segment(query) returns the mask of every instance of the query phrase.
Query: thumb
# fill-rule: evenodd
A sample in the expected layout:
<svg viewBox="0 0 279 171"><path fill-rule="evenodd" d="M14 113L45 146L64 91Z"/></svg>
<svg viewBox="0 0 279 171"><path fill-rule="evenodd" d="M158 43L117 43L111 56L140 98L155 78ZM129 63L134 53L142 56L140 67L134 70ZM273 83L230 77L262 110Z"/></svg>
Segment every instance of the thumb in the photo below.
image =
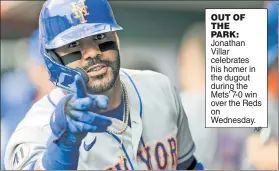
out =
<svg viewBox="0 0 279 171"><path fill-rule="evenodd" d="M78 98L83 98L87 96L87 93L86 86L81 76L77 75L75 77L76 95L75 93L77 99Z"/></svg>

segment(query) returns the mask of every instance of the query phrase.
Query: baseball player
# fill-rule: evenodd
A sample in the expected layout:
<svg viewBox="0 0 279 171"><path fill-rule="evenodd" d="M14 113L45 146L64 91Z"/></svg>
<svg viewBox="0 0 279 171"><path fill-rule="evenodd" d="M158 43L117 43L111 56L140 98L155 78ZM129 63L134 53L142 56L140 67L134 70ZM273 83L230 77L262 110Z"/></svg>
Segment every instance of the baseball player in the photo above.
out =
<svg viewBox="0 0 279 171"><path fill-rule="evenodd" d="M119 41L116 31L123 30L116 22L108 2L104 0L48 0L42 7L39 21L41 52L44 56L45 62L49 72L51 81L58 87L34 105L19 125L9 141L5 158L5 164L8 169L15 170L19 169L42 170L142 170L162 169L175 170L186 170L203 169L202 165L193 155L195 148L188 126L188 122L181 103L177 89L172 85L167 77L155 72L130 70L120 68L120 60Z"/></svg>

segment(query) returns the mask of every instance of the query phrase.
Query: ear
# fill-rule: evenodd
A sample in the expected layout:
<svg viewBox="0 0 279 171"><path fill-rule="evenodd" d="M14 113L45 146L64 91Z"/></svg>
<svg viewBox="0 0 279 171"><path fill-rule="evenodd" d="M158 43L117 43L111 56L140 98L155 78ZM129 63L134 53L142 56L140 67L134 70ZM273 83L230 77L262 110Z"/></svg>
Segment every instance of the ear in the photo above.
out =
<svg viewBox="0 0 279 171"><path fill-rule="evenodd" d="M120 49L120 42L117 32L114 32L114 34L119 51Z"/></svg>

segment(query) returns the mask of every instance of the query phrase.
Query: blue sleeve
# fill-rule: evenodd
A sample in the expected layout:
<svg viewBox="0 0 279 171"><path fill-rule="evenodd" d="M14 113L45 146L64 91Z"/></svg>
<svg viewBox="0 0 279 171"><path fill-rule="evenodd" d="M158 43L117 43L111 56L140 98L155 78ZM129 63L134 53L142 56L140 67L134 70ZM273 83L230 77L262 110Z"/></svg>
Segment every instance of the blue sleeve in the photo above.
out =
<svg viewBox="0 0 279 171"><path fill-rule="evenodd" d="M52 129L53 133L50 137L47 144L46 150L42 159L42 164L45 170L77 170L79 157L79 148L81 144L81 140L77 138L75 137L77 136L65 130L65 134L61 135L61 137L60 138L55 135L60 135L58 130L61 129L65 129L65 127L61 126L59 126L67 123L64 123L63 118L61 118L59 122L63 122L56 125L52 125ZM60 101L56 107L55 112L55 114L58 118L58 116L63 117L65 115L64 112L64 107L67 101L71 96L69 96Z"/></svg>
<svg viewBox="0 0 279 171"><path fill-rule="evenodd" d="M58 144L53 143L54 138L52 137L51 137L48 142L47 149L43 157L42 162L44 169L49 170L77 170L78 163L79 157L79 145L75 146L71 145L66 145L62 143L56 143Z"/></svg>

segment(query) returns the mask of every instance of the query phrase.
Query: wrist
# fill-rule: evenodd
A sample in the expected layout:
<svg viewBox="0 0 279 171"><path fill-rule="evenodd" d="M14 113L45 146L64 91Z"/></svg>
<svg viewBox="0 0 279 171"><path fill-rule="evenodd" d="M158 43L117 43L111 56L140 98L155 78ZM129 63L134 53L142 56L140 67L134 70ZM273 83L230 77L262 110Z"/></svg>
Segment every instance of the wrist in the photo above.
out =
<svg viewBox="0 0 279 171"><path fill-rule="evenodd" d="M65 149L79 148L82 142L82 140L84 136L79 136L79 134L75 134L67 132L67 133L64 134L63 137L60 138L58 142L57 137L54 136L51 138L53 143L58 145L61 148L67 150ZM86 134L84 133L80 133L81 135Z"/></svg>
<svg viewBox="0 0 279 171"><path fill-rule="evenodd" d="M71 141L67 142L68 141L60 141L57 144L53 143L53 136L51 136L48 142L46 150L42 159L42 166L47 170L51 170L55 169L56 170L76 170L77 168L79 156L79 149L81 142L72 143Z"/></svg>

